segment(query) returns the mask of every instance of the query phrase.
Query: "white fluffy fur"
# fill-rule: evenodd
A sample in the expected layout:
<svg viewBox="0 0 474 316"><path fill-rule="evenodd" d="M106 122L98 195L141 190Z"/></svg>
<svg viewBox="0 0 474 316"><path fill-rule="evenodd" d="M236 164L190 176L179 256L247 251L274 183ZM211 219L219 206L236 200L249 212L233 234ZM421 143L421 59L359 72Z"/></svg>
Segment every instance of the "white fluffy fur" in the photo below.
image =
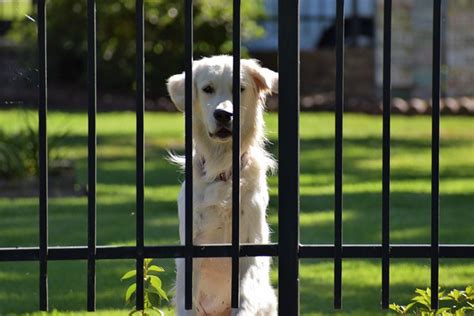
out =
<svg viewBox="0 0 474 316"><path fill-rule="evenodd" d="M217 128L213 113L218 106L232 106L232 56L215 56L195 61L193 65L193 138L194 144L193 165L194 173L193 192L194 244L214 244L231 243L231 179L224 181L216 180L222 172L230 172L232 165L232 140L215 139L210 136ZM274 71L261 67L256 60L241 60L241 84L245 89L241 96L241 152L247 154L241 172L241 194L240 243L269 244L269 227L266 220L266 210L269 198L266 176L267 172L275 167L275 162L265 150L263 110L266 95L272 92L277 92L278 76ZM193 311L187 314L184 308L184 259L176 259L177 273L175 302L178 315L230 315L230 296L231 262L230 258L205 258L194 259L193 282ZM266 257L240 258L240 281L241 304L237 315L277 315L277 299L269 278L271 258ZM168 84L168 91L177 108L184 111L184 73L170 77ZM185 198L183 182L178 200L180 241L184 245L185 235L184 224ZM216 91L211 94L204 93L201 89L210 83ZM184 160L174 156L173 161L183 164Z"/></svg>

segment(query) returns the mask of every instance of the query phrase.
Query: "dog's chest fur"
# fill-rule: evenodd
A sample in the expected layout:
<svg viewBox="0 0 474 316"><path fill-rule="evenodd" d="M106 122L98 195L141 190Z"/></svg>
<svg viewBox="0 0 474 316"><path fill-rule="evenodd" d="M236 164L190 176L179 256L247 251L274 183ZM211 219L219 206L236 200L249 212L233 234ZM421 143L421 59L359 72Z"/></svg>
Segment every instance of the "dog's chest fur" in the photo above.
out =
<svg viewBox="0 0 474 316"><path fill-rule="evenodd" d="M215 180L210 182L202 176L204 170L199 170L199 165L195 173L193 199L194 206L193 237L196 244L231 243L232 223L232 177L229 172L223 172L226 176L218 176ZM259 198L268 200L268 193L266 193L266 184L265 173L261 172L256 166L255 157L246 157L245 163L242 163L240 179L241 186L240 223L240 241L243 243L253 243L268 242L265 240L257 240L248 229L261 221L262 204L254 200ZM264 207L267 203L263 203ZM253 225L249 225L251 221Z"/></svg>

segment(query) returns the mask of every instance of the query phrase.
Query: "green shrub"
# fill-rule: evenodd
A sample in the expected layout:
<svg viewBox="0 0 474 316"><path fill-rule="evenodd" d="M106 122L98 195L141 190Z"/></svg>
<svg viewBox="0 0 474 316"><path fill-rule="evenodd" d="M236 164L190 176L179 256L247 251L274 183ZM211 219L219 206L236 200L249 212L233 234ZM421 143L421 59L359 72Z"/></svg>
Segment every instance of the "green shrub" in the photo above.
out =
<svg viewBox="0 0 474 316"><path fill-rule="evenodd" d="M125 293L125 301L126 303L134 306L129 315L133 315L137 313L143 315L164 315L162 311L158 308L162 304L162 300L169 301L168 297L162 286L162 281L156 274L166 271L163 268L155 265L151 265L152 259L145 259L143 268L144 270L144 310L136 310L135 304L136 290L136 281L129 285ZM137 270L133 269L124 274L121 279L122 281L135 278Z"/></svg>
<svg viewBox="0 0 474 316"><path fill-rule="evenodd" d="M0 130L0 178L10 179L15 178L19 178L23 177L26 171L25 161L21 158L21 151L16 149L17 145L14 141L14 137L9 137L4 133Z"/></svg>
<svg viewBox="0 0 474 316"><path fill-rule="evenodd" d="M431 291L429 287L425 290L420 289L416 289L415 293L418 294L412 298L410 303L406 305L398 305L394 303L389 306L391 310L395 311L396 313L405 315L410 314L426 316L434 316L438 315L447 316L454 315L452 316L474 315L474 286L469 286L463 291L454 289L445 295L445 291L440 288L438 292L440 307L436 310L431 309Z"/></svg>
<svg viewBox="0 0 474 316"><path fill-rule="evenodd" d="M27 116L24 116L26 123L21 130L14 134L7 134L0 130L0 178L9 180L16 179L21 179L26 177L39 175L39 135L38 130L31 122ZM67 131L62 134L48 137L48 145L49 169L50 173L54 173L59 161L63 159L59 147L67 136Z"/></svg>

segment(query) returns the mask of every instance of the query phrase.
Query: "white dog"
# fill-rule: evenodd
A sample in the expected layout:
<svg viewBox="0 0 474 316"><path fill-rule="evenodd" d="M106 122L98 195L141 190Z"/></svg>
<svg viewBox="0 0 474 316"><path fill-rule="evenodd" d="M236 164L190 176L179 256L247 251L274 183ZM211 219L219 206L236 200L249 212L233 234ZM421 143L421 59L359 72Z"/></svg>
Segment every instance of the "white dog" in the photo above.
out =
<svg viewBox="0 0 474 316"><path fill-rule="evenodd" d="M193 240L194 244L214 244L231 243L232 149L232 118L234 109L232 101L232 70L233 60L231 56L216 56L195 61L193 65L193 178ZM265 139L263 114L265 98L269 93L277 92L278 74L260 66L256 60L241 60L241 190L240 243L264 244L269 242L269 229L266 219L266 209L269 201L266 173L275 166L274 161L264 148ZM231 315L231 300L231 258L203 258L194 260L193 281L193 315ZM237 315L277 315L277 298L270 282L270 258L265 257L240 258L240 308ZM183 73L170 77L167 86L172 100L180 111L184 111L185 74ZM184 302L184 259L177 259L177 273L175 303L178 315L185 315ZM185 210L185 195L183 182L178 200L180 241L184 245L185 235L184 222ZM177 161L183 159L173 157Z"/></svg>

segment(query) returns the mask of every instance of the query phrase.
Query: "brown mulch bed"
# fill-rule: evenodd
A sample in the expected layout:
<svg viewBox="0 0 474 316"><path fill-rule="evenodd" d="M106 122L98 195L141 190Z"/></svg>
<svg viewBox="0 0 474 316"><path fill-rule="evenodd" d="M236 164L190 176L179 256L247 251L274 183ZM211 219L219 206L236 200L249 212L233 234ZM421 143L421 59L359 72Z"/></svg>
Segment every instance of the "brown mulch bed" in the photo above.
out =
<svg viewBox="0 0 474 316"><path fill-rule="evenodd" d="M35 177L29 177L29 178L18 180L10 180L0 179L0 197L14 198L21 197L39 197L39 180ZM86 195L86 189L82 186L71 182L69 179L50 177L48 183L48 197L55 197L82 196Z"/></svg>
<svg viewBox="0 0 474 316"><path fill-rule="evenodd" d="M51 197L79 196L84 196L87 192L85 187L78 184L77 183L74 169L71 163L59 169L57 167L52 173L51 171L48 181L48 196ZM4 179L0 178L0 197L16 198L17 197L39 197L39 178L35 176L29 176L29 177L18 179Z"/></svg>
<svg viewBox="0 0 474 316"><path fill-rule="evenodd" d="M431 114L432 105L431 100L427 99L416 98L404 99L396 97L392 99L391 108L392 113L408 115L426 115ZM382 101L378 99L365 97L346 97L344 100L344 111L349 112L356 112L374 114L379 114L383 113L383 108ZM474 115L474 97L463 97L455 98L449 97L447 98L441 98L440 108L442 114L453 115ZM320 93L312 95L301 96L301 111L335 111L335 101L334 92L328 93ZM270 110L276 110L278 107L278 100L277 96L273 96L268 100L267 105Z"/></svg>
<svg viewBox="0 0 474 316"><path fill-rule="evenodd" d="M70 86L55 86L49 87L48 94L48 103L50 108L65 110L87 110L87 92ZM392 113L411 115L431 113L431 100L418 98L402 98L394 97L392 101ZM112 93L98 94L98 111L135 110L136 100L134 95L124 95ZM334 111L335 98L334 91L330 91L301 96L301 111ZM348 112L356 112L378 114L382 114L382 103L380 98L366 97L346 96L344 100L344 110ZM441 99L441 113L451 115L474 115L474 96L464 96L462 97L449 97ZM28 104L33 105L37 103L37 92L32 90L22 91L11 89L4 89L1 93L0 99L10 100L2 105L12 107ZM159 97L157 98L146 98L145 105L147 111L177 111L168 97ZM267 106L270 111L278 109L278 96L270 96L267 102Z"/></svg>

